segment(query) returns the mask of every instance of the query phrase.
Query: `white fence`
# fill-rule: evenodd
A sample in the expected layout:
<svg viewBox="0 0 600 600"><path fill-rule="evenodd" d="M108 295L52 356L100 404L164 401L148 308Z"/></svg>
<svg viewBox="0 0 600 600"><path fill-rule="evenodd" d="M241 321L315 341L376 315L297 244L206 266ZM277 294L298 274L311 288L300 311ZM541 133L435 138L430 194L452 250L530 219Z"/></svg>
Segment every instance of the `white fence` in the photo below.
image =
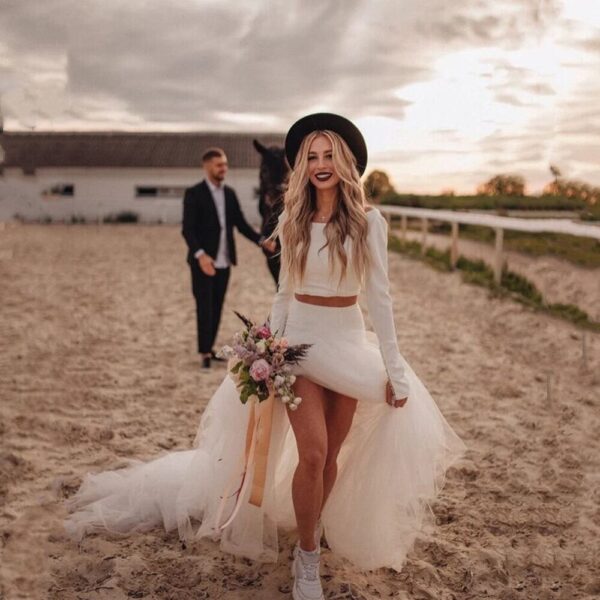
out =
<svg viewBox="0 0 600 600"><path fill-rule="evenodd" d="M503 246L504 230L510 230L530 232L546 232L566 234L584 237L590 237L600 241L600 226L596 225L577 223L568 220L555 218L538 219L507 217L469 212L383 205L379 205L380 210L389 221L392 216L401 216L401 240L406 241L407 223L408 217L421 219L421 252L425 252L428 229L430 220L450 222L452 225L450 255L451 264L454 269L458 258L458 244L459 224L486 226L495 230L494 278L496 283L500 283L503 260Z"/></svg>

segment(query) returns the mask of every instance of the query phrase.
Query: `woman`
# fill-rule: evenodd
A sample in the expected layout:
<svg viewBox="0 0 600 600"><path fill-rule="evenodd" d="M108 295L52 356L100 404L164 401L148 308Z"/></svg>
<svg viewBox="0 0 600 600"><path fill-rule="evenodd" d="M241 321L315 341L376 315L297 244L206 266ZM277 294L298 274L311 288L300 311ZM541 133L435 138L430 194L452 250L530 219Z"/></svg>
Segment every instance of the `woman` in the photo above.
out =
<svg viewBox="0 0 600 600"><path fill-rule="evenodd" d="M271 309L271 329L294 343L312 343L305 359L295 366L294 392L303 399L295 412L280 403L275 404L268 458L264 499L261 506L228 497L224 491L238 472L250 407L241 404L234 381L227 375L205 408L192 450L167 453L147 463L136 462L126 469L87 476L77 494L67 502L75 512L66 522L67 529L76 540L91 531L106 530L126 533L163 524L167 531L178 528L181 539L192 540L207 536L220 540L222 550L265 562L278 560L278 528L299 531L292 568L294 599L322 599L319 569L321 526L332 551L352 561L358 568L366 570L385 566L400 570L433 501L442 486L446 469L466 451L463 441L453 431L424 386L398 350L387 273L387 223L379 211L366 205L360 178L366 167L367 152L363 137L348 119L329 113L320 113L298 120L286 135L286 154L292 170L282 212L272 238L279 237L282 246L280 284ZM362 288L375 333L366 330L357 297ZM229 514L234 503L239 507L234 520L222 531L220 515Z"/></svg>

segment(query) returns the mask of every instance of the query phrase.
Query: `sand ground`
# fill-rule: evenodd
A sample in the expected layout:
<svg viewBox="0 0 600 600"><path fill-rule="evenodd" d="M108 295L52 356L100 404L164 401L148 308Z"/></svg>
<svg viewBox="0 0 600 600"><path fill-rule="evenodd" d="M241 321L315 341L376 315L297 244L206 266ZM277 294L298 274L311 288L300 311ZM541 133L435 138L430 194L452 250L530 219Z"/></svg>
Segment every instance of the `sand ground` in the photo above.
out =
<svg viewBox="0 0 600 600"><path fill-rule="evenodd" d="M292 539L283 539L279 564L257 564L220 553L215 542L205 541L182 550L176 532L153 531L124 538L92 534L77 546L63 533L64 498L74 492L85 472L119 467L127 457L146 459L169 450L190 448L202 410L225 373L221 367L202 373L195 354L194 312L183 242L176 226L36 226L9 226L0 232L0 529L1 535L0 598L87 600L139 598L185 600L204 598L231 600L290 598L289 561ZM322 568L327 599L561 599L600 597L600 336L586 333L587 363L582 360L582 333L571 324L532 311L509 300L490 298L486 290L463 283L457 273L441 274L416 261L391 254L390 269L399 342L403 352L469 450L466 460L448 472L447 484L434 507L438 525L434 535L416 544L401 573L384 568L367 575L357 573L324 548ZM240 264L233 272L218 342L226 343L240 324L231 311L236 308L257 319L267 316L274 288L260 251L239 237Z"/></svg>

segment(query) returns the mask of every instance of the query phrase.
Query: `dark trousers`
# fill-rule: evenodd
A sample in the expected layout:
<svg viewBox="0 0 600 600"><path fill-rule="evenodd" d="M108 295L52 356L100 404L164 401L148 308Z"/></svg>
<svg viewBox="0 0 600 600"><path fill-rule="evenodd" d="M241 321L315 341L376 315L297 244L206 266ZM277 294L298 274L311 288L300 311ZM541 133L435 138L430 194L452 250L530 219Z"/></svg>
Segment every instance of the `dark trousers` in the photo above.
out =
<svg viewBox="0 0 600 600"><path fill-rule="evenodd" d="M192 289L196 304L197 337L199 353L211 353L218 331L224 299L230 275L231 268L216 268L216 274L212 276L207 275L201 270L197 260L191 260Z"/></svg>

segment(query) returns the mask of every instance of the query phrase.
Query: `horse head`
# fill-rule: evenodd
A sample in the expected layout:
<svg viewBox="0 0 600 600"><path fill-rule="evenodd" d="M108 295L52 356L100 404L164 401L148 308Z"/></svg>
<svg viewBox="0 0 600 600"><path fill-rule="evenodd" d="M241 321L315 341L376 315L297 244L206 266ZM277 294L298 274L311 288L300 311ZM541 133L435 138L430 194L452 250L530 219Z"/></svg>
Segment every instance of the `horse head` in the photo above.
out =
<svg viewBox="0 0 600 600"><path fill-rule="evenodd" d="M281 201L285 190L289 169L285 156L284 148L277 145L266 146L256 139L253 142L254 147L261 156L261 161L259 175L259 186L257 193L259 200L259 211L264 218L277 203Z"/></svg>

